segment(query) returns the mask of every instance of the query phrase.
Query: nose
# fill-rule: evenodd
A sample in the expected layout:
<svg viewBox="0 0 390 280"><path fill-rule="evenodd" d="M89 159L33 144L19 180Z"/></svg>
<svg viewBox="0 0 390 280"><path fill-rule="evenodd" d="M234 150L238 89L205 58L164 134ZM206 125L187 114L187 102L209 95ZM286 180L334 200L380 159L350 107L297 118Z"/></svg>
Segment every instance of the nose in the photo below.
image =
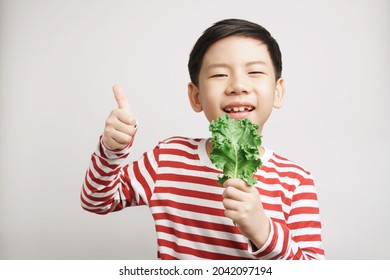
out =
<svg viewBox="0 0 390 280"><path fill-rule="evenodd" d="M247 82L245 77L236 75L238 76L231 77L228 87L226 89L226 93L229 94L234 94L238 95L241 94L245 94L249 92L249 86Z"/></svg>

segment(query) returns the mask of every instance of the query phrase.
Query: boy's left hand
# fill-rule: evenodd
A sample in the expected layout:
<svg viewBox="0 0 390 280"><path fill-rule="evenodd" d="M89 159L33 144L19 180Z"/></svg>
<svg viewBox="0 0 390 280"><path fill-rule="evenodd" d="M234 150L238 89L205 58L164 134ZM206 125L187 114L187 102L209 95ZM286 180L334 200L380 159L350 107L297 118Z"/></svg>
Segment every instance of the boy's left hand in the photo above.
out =
<svg viewBox="0 0 390 280"><path fill-rule="evenodd" d="M223 193L223 204L225 208L225 216L231 219L238 228L242 234L252 241L258 248L261 248L268 238L270 230L269 220L264 211L259 193L255 187L250 187L242 179L233 178L225 181L224 185L225 189Z"/></svg>

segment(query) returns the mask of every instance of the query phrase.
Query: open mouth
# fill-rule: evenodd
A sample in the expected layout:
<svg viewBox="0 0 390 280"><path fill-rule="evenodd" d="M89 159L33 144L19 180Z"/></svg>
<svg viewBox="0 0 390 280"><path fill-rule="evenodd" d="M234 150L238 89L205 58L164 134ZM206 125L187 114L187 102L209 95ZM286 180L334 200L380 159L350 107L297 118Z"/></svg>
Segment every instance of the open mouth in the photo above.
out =
<svg viewBox="0 0 390 280"><path fill-rule="evenodd" d="M254 110L254 107L250 106L229 106L222 109L227 113L235 113L246 112L250 112Z"/></svg>

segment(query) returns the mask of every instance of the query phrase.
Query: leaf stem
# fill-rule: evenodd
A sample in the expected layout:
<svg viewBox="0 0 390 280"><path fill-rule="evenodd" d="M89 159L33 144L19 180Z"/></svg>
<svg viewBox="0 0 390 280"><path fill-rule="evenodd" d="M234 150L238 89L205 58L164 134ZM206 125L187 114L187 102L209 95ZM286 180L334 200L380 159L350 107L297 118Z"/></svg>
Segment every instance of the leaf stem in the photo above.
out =
<svg viewBox="0 0 390 280"><path fill-rule="evenodd" d="M235 155L235 167L234 178L237 178L238 176L238 148L236 144L234 144L233 147L234 147Z"/></svg>

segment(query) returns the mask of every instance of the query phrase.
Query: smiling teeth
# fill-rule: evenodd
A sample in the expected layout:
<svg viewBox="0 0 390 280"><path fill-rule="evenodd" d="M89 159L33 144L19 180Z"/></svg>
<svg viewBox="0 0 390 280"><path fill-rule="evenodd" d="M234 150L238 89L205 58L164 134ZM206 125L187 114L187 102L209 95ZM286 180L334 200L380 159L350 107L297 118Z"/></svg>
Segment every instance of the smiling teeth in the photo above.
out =
<svg viewBox="0 0 390 280"><path fill-rule="evenodd" d="M250 111L254 108L250 107L233 107L231 108L226 108L225 111L228 112L234 111L235 112L244 112L245 110Z"/></svg>

